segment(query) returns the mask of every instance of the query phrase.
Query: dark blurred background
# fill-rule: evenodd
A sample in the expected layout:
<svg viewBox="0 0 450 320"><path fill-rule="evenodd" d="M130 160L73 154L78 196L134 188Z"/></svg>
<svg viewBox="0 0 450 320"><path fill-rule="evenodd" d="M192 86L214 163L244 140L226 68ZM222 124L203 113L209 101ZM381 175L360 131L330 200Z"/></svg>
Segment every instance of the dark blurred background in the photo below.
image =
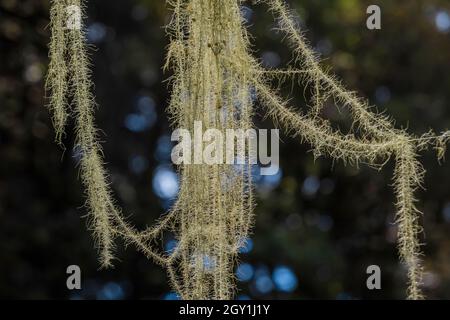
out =
<svg viewBox="0 0 450 320"><path fill-rule="evenodd" d="M42 0L0 0L0 297L42 299L171 299L176 298L168 286L165 272L132 248L125 249L120 243L114 270L99 270L93 241L86 227L83 191L78 179L77 150L73 149L73 123L68 126L64 151L56 145L43 87L48 60L47 55L49 2ZM315 162L307 146L282 135L281 156L281 172L275 176L258 177L255 230L243 251L236 272L239 290L237 299L312 299L401 299L405 297L405 269L398 261L396 249L396 231L391 183L392 162L380 173L365 166L359 169L322 159ZM168 74L162 71L167 40L163 26L168 22L169 13L163 0L137 0L119 1L88 1L87 40L97 49L91 50L96 97L100 107L96 114L98 126L103 130L104 151L116 199L137 226L145 227L167 210L177 193L178 177L170 162L170 131L165 110L169 95ZM358 92L396 119L396 125L419 135L431 128L439 132L450 127L450 2L442 0L411 1L291 0L292 5L313 46L349 88ZM420 208L423 212L425 267L424 289L429 298L450 299L450 162L439 164L431 151L421 156L427 172L425 184L427 190L419 192ZM254 53L267 68L283 67L292 57L265 6L245 3L242 12L252 35ZM66 287L66 267L73 263L82 268L82 291L69 291ZM366 7L377 3L382 9L382 30L371 31L366 28ZM366 287L366 267L372 264L380 265L382 273L382 290L369 291ZM331 104L325 109L326 115L344 127L349 123L344 109L340 114ZM302 88L291 91L288 82L283 90L298 105L304 105ZM272 127L271 123L255 116L255 124L262 128ZM165 241L164 245L169 251L174 242Z"/></svg>

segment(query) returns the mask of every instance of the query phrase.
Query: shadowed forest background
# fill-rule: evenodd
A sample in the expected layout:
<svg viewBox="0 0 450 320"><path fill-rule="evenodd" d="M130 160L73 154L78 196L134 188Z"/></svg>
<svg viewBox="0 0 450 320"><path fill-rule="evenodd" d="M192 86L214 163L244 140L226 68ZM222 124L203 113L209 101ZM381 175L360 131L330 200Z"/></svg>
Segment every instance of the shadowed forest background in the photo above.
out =
<svg viewBox="0 0 450 320"><path fill-rule="evenodd" d="M176 299L168 286L165 271L131 248L125 249L119 243L115 269L98 271L96 249L86 226L83 189L78 179L77 163L81 152L73 147L73 137L70 129L64 140L65 151L55 144L51 118L45 106L44 80L48 61L48 0L0 0L0 297L36 299ZM325 159L314 160L308 146L281 134L279 174L274 176L255 176L257 197L256 221L252 236L243 248L236 271L239 299L403 299L405 290L405 271L397 259L394 198L391 186L392 163L381 172L362 166L358 169ZM101 130L105 156L115 197L127 216L138 226L150 225L172 205L178 191L178 176L170 161L171 133L165 109L169 98L169 74L162 71L168 41L164 28L170 16L164 0L97 1L88 1L87 40L94 47L90 50L98 109L95 117ZM450 2L445 0L395 1L336 0L332 1L290 0L314 49L321 54L324 65L332 67L347 87L359 93L395 119L397 127L419 134L433 128L437 133L450 127ZM425 266L424 291L428 298L450 299L450 161L439 165L433 152L423 153L426 191L419 192L419 207L423 212ZM254 54L266 68L283 67L293 58L265 7L247 3L242 8L242 13L253 39ZM66 267L71 264L80 265L82 272L82 290L69 291L66 287ZM366 7L377 3L382 9L382 30L371 31L366 28ZM380 265L382 273L382 290L369 291L366 287L366 267L372 264ZM350 124L345 110L338 111L330 104L324 111L344 131ZM298 105L305 105L302 90L292 91L289 81L280 89ZM272 128L273 124L256 116L255 123L258 128ZM174 241L169 236L160 240L167 251L173 249Z"/></svg>

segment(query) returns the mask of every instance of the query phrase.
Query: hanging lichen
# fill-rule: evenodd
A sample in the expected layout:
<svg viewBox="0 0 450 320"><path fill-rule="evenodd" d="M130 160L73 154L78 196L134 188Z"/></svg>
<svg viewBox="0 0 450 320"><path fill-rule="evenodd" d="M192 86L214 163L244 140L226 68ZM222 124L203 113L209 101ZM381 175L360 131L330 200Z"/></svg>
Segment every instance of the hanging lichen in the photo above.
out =
<svg viewBox="0 0 450 320"><path fill-rule="evenodd" d="M286 34L296 58L294 65L285 70L264 70L249 51L249 40L240 13L241 0L173 0L168 2L174 12L168 27L170 39L166 67L173 69L171 102L169 108L173 126L193 131L197 120L206 129L219 129L224 135L227 129L251 129L255 95L271 117L289 133L310 145L316 157L325 156L355 165L363 163L379 169L391 158L396 162L393 183L397 201L398 246L401 259L408 267L408 298L417 299L422 297L420 289L422 270L420 262L419 213L415 205L415 190L420 187L424 172L416 153L432 145L437 149L439 158L443 157L449 137L448 133L437 137L429 133L417 138L395 128L388 118L372 112L366 102L347 90L332 76L322 69L283 1L279 0L264 0L278 20L279 29ZM114 238L119 237L133 244L149 258L167 268L172 287L184 299L230 299L233 295L235 286L233 272L237 255L251 228L253 202L250 160L238 165L218 164L185 164L180 166L181 186L176 204L155 226L139 232L127 224L114 204L103 164L102 152L96 134L93 116L95 106L83 32L83 28L65 28L68 6L83 7L79 0L53 0L50 14L52 37L50 47L50 64L47 81L57 138L60 143L67 117L74 116L76 123L76 143L81 153L80 170L85 187L91 227L99 248L101 266L111 266ZM299 77L303 84L312 91L311 107L307 115L293 109L267 84L274 75L282 77ZM333 98L336 104L348 108L354 120L353 131L346 134L333 130L328 122L320 116L324 101ZM165 231L171 231L176 237L177 247L167 254L153 247L154 241ZM67 104L72 98L74 104L70 108Z"/></svg>

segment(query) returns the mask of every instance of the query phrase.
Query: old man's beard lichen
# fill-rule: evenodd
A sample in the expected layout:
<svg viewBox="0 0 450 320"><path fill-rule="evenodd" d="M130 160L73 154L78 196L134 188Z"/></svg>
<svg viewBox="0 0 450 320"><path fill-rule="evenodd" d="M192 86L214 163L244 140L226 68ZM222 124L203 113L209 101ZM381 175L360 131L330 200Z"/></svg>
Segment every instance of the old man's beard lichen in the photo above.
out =
<svg viewBox="0 0 450 320"><path fill-rule="evenodd" d="M171 102L168 109L174 127L193 131L195 121L200 121L205 129L214 128L224 133L228 129L251 129L255 98L264 106L267 114L290 134L310 145L316 157L325 156L354 165L364 163L379 169L391 158L395 161L394 187L397 200L397 220L399 231L399 250L401 259L408 267L408 297L414 299L422 298L420 287L422 272L420 261L418 211L415 206L415 192L422 182L424 172L416 154L431 145L438 149L438 157L442 157L449 138L448 132L438 137L428 133L418 138L394 127L390 119L370 111L368 104L346 89L333 77L320 67L316 56L299 30L290 12L282 0L264 0L276 17L280 30L286 34L296 58L295 63L286 70L264 70L250 53L247 32L241 17L239 0L170 0L173 14L168 27L170 43L165 67L173 69ZM219 164L183 165L179 167L181 185L177 201L171 210L154 226L140 232L127 223L112 199L93 116L95 107L83 28L66 28L67 6L82 8L84 1L76 0L51 1L51 23L50 64L47 79L47 87L50 93L49 106L52 112L58 141L61 141L68 116L74 117L76 122L76 143L80 151L80 170L86 193L90 225L100 252L100 264L106 267L112 264L114 239L120 237L160 265L166 267L172 287L184 299L230 299L235 291L233 272L239 249L247 237L252 224L253 203L251 165L247 162L239 165ZM305 115L293 109L268 84L270 79L296 77L312 92L311 107ZM319 116L324 102L332 98L337 104L349 109L355 123L351 132L343 133L332 129L330 124ZM178 245L169 253L155 247L155 241L166 231L173 232ZM70 99L74 101L71 109L67 105Z"/></svg>

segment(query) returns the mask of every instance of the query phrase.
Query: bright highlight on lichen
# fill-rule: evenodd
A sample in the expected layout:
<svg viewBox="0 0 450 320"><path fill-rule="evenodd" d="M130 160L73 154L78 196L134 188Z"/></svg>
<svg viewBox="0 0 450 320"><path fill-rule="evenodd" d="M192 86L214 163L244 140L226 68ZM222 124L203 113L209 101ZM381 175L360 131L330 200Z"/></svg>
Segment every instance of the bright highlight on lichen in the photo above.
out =
<svg viewBox="0 0 450 320"><path fill-rule="evenodd" d="M285 70L264 70L249 51L249 39L240 10L241 0L169 0L173 13L168 29L170 40L165 68L172 68L172 94L169 109L173 126L193 131L195 122L200 121L203 127L218 129L225 135L227 129L252 129L254 94L272 118L291 135L310 145L316 157L325 156L353 165L366 164L380 170L389 159L395 160L394 189L397 200L398 245L400 258L408 268L408 298L417 299L422 297L420 288L422 273L420 261L419 216L414 193L421 185L424 172L416 154L431 145L437 150L439 160L444 157L446 143L450 140L448 132L438 137L428 133L420 137L414 137L394 127L390 119L371 111L367 103L348 90L334 77L323 70L284 2L280 0L264 0L278 21L279 29L285 33L296 58L292 66ZM93 117L95 106L83 28L65 28L68 6L82 7L82 0L53 0L50 14L51 22L50 64L47 79L47 88L50 92L49 107L53 114L57 142L61 142L67 118L72 115L76 122L76 143L81 152L80 169L86 193L90 222L100 253L100 263L104 268L112 264L114 239L119 237L134 245L149 258L166 268L173 288L183 299L232 299L235 289L233 272L239 252L251 228L253 203L251 164L233 165L221 164L181 165L179 169L181 176L179 195L175 205L155 226L139 232L126 222L114 203L103 163L103 157ZM313 93L308 113L303 114L291 107L268 84L273 77L285 78L295 77ZM348 108L354 121L351 132L344 134L331 128L330 124L320 116L324 102L332 98L337 105ZM175 234L176 245L170 250L156 249L156 241L165 230ZM73 106L68 107L68 101L73 101Z"/></svg>

